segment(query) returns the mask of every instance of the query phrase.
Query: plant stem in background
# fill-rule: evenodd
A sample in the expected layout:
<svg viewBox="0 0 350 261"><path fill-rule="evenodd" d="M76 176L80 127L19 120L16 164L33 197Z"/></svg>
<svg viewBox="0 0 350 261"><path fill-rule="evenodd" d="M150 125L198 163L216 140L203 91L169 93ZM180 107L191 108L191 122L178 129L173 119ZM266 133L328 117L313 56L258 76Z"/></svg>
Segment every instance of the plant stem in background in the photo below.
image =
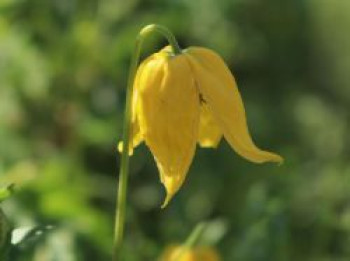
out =
<svg viewBox="0 0 350 261"><path fill-rule="evenodd" d="M207 224L206 222L202 222L198 224L197 225L186 240L184 244L182 246L181 251L180 251L173 257L172 257L171 261L176 261L180 260L183 255L187 250L192 248L197 245L197 244L201 237L207 226Z"/></svg>
<svg viewBox="0 0 350 261"><path fill-rule="evenodd" d="M117 197L117 203L115 219L115 229L112 259L114 261L121 261L122 255L124 231L126 210L127 181L129 169L129 144L131 128L132 103L133 87L135 77L139 61L142 44L146 36L154 32L158 32L164 36L172 47L175 54L182 53L174 35L165 27L153 24L144 27L137 37L134 51L132 55L131 65L130 66L127 86L126 101L123 128L123 139L124 148L121 155L121 162L119 176L119 181Z"/></svg>
<svg viewBox="0 0 350 261"><path fill-rule="evenodd" d="M207 224L206 222L202 222L198 224L197 225L189 236L185 242L183 246L186 248L190 248L196 245L200 239L207 226Z"/></svg>

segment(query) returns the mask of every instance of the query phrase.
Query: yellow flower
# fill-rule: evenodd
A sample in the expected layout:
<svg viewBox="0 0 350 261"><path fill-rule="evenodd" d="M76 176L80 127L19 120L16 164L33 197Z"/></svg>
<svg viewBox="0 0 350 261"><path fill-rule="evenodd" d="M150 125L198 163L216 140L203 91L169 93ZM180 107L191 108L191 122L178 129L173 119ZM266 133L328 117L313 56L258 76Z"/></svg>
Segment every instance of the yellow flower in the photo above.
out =
<svg viewBox="0 0 350 261"><path fill-rule="evenodd" d="M184 249L182 246L178 245L174 245L167 248L166 248L164 252L161 256L159 260L160 261L219 261L221 260L216 250L210 247L196 247L192 249Z"/></svg>
<svg viewBox="0 0 350 261"><path fill-rule="evenodd" d="M253 142L248 130L244 106L234 78L230 71L218 54L208 49L199 47L191 47L185 50L179 55L174 55L170 47L166 47L159 52L154 54L141 63L138 69L134 84L132 111L132 130L129 151L132 155L133 148L144 141L153 154L160 173L160 179L166 189L167 195L163 204L164 208L183 183L193 158L197 141L201 147L217 147L223 136L233 149L241 156L255 163L272 162L277 162L281 163L283 159L279 155L259 149ZM118 148L122 151L122 143Z"/></svg>

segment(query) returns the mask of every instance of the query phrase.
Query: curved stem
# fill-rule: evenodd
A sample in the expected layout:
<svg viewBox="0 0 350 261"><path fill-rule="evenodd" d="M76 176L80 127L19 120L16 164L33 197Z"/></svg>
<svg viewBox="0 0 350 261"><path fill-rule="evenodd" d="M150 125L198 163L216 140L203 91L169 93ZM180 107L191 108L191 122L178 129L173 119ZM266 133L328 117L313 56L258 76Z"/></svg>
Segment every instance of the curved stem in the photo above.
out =
<svg viewBox="0 0 350 261"><path fill-rule="evenodd" d="M155 32L157 32L163 35L167 40L172 47L175 54L176 55L181 54L181 49L175 37L166 27L159 25L155 24L151 24L144 27L140 32L139 37L141 37L142 38L150 33Z"/></svg>
<svg viewBox="0 0 350 261"><path fill-rule="evenodd" d="M175 54L180 54L181 50L173 34L165 27L153 24L144 27L140 32L136 39L135 48L133 53L129 71L126 96L126 101L123 126L123 139L122 137L124 148L121 157L121 162L119 176L119 180L117 198L117 203L115 219L115 224L114 239L112 259L114 261L121 260L123 243L126 207L127 185L127 181L129 169L129 145L131 129L132 104L133 86L138 64L139 62L142 44L145 38L150 34L154 32L161 33L168 41L172 47Z"/></svg>
<svg viewBox="0 0 350 261"><path fill-rule="evenodd" d="M188 249L190 249L197 245L198 241L202 238L201 237L207 226L207 224L206 222L202 222L196 225L196 226L189 236L186 240L184 244L182 244L181 250L174 256L172 257L171 261L179 261L180 259Z"/></svg>

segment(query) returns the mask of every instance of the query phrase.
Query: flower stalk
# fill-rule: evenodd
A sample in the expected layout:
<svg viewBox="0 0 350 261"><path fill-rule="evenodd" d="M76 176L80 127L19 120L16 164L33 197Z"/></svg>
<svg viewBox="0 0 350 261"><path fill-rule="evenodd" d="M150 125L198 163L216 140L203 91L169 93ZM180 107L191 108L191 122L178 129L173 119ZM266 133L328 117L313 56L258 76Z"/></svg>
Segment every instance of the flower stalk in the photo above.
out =
<svg viewBox="0 0 350 261"><path fill-rule="evenodd" d="M181 260L181 258L187 250L192 248L195 247L203 234L203 233L207 227L207 223L205 222L200 222L202 223L198 223L194 229L188 237L185 242L182 246L180 251L173 257L171 261L176 261Z"/></svg>
<svg viewBox="0 0 350 261"><path fill-rule="evenodd" d="M206 222L202 222L196 225L196 226L185 242L184 245L185 248L191 248L195 246L197 244L204 232L207 227L207 223Z"/></svg>
<svg viewBox="0 0 350 261"><path fill-rule="evenodd" d="M129 72L126 95L126 100L123 127L123 134L122 138L125 148L128 148L130 140L131 125L133 86L138 64L139 64L141 49L143 42L148 35L155 32L162 34L168 41L172 47L175 54L180 54L181 50L174 35L165 27L155 24L144 26L140 32L136 39L135 47L132 56ZM121 261L122 255L124 233L126 210L126 202L129 166L129 156L128 149L123 149L121 156L121 161L119 175L119 179L115 220L114 240L112 258L113 261Z"/></svg>

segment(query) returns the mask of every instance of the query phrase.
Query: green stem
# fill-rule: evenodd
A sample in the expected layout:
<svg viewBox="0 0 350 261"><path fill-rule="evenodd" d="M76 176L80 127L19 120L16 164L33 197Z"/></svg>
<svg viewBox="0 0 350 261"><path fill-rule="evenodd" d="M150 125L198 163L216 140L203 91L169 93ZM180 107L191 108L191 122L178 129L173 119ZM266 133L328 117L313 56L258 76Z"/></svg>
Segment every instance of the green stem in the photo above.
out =
<svg viewBox="0 0 350 261"><path fill-rule="evenodd" d="M131 128L132 104L133 86L138 64L139 62L142 44L146 36L154 32L158 32L164 36L172 47L175 54L180 54L181 50L173 34L165 27L153 24L144 27L140 32L136 40L135 48L133 53L129 71L129 74L127 86L126 101L123 128L123 149L121 157L121 162L119 176L119 180L117 198L117 203L115 219L115 228L112 261L121 261L122 255L124 231L125 222L127 187L127 181L129 169L129 153L128 155Z"/></svg>
<svg viewBox="0 0 350 261"><path fill-rule="evenodd" d="M202 222L198 224L197 225L193 231L190 235L185 242L183 246L187 248L191 248L196 245L201 237L207 226L207 224L206 222Z"/></svg>
<svg viewBox="0 0 350 261"><path fill-rule="evenodd" d="M180 260L180 259L186 251L187 250L192 248L197 245L197 244L201 237L207 226L207 224L206 222L202 222L198 224L197 225L186 240L184 244L182 246L180 251L174 257L173 256L171 261L176 261Z"/></svg>
<svg viewBox="0 0 350 261"><path fill-rule="evenodd" d="M152 24L144 27L140 32L139 37L143 38L145 36L150 33L155 32L157 32L163 35L167 40L172 47L175 54L176 55L181 54L181 49L174 35L165 27L160 25Z"/></svg>

